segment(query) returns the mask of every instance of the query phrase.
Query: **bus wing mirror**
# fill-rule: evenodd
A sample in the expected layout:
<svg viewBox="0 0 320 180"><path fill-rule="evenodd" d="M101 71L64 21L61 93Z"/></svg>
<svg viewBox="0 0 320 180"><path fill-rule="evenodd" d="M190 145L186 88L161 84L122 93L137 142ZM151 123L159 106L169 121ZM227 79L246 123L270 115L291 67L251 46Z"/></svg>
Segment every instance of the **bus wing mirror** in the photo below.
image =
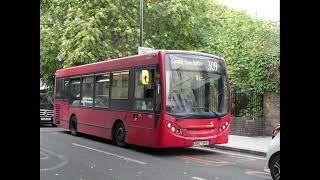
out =
<svg viewBox="0 0 320 180"><path fill-rule="evenodd" d="M147 70L142 70L141 75L141 79L140 80L143 85L148 85L149 83L149 71Z"/></svg>

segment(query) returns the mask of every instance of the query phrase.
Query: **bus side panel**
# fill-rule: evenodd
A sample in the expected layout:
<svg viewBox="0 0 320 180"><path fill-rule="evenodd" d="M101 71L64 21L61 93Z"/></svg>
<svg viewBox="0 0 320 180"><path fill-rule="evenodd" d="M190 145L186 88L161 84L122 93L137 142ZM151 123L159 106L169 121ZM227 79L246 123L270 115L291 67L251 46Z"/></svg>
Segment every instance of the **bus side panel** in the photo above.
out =
<svg viewBox="0 0 320 180"><path fill-rule="evenodd" d="M63 128L69 129L69 121L66 115L68 112L68 102L67 102L63 100L55 100L54 109L54 124L55 124L60 127Z"/></svg>
<svg viewBox="0 0 320 180"><path fill-rule="evenodd" d="M111 131L112 125L114 121L113 113L110 111L105 110L101 109L83 108L78 108L70 108L70 115L76 115L78 123L78 132L85 133L83 134L88 134L104 138L111 139Z"/></svg>
<svg viewBox="0 0 320 180"><path fill-rule="evenodd" d="M154 127L153 129L154 123L154 114L150 113L142 113L139 112L135 113L127 113L126 123L127 125L127 136L126 140L128 144L132 144L144 146L149 147L153 147L154 143ZM138 116L137 120L136 121L133 117L134 115Z"/></svg>
<svg viewBox="0 0 320 180"><path fill-rule="evenodd" d="M69 114L69 104L67 100L65 100L61 102L61 106L60 106L62 111L61 113L62 117L61 115L61 119L60 123L61 123L63 128L69 129L69 119L70 121Z"/></svg>

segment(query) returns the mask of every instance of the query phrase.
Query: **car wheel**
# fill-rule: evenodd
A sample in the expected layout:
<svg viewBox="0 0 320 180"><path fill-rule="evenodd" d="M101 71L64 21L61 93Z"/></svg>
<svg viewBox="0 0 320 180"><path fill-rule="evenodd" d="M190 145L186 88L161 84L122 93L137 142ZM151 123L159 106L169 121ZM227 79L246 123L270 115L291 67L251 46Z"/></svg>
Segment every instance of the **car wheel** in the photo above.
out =
<svg viewBox="0 0 320 180"><path fill-rule="evenodd" d="M273 179L274 180L280 180L280 156L279 154L274 157L272 159L270 163L270 169L271 175Z"/></svg>
<svg viewBox="0 0 320 180"><path fill-rule="evenodd" d="M126 137L125 128L122 122L121 122L117 123L117 124L114 131L113 138L114 141L116 145L121 146L122 146L122 147L126 145L125 140Z"/></svg>
<svg viewBox="0 0 320 180"><path fill-rule="evenodd" d="M77 136L77 118L74 116L73 116L70 121L70 127L71 135L76 136Z"/></svg>

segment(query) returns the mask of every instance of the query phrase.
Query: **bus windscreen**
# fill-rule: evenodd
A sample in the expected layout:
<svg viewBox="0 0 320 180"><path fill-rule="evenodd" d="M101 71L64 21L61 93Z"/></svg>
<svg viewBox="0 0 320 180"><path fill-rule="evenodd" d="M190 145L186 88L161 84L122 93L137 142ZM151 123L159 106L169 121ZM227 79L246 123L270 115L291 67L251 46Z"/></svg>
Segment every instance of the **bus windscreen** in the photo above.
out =
<svg viewBox="0 0 320 180"><path fill-rule="evenodd" d="M222 60L204 56L183 54L168 54L165 56L166 70L165 68L166 76L166 112L174 116L178 119L189 118L195 119L220 117L228 113L229 109L228 98L228 87L227 83L226 70Z"/></svg>

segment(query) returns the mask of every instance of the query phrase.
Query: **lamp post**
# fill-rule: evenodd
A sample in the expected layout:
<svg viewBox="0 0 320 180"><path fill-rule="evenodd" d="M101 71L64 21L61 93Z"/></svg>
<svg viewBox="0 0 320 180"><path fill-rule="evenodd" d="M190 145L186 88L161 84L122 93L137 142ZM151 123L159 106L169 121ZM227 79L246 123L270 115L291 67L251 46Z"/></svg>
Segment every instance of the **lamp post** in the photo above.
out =
<svg viewBox="0 0 320 180"><path fill-rule="evenodd" d="M143 0L140 0L140 47L143 47Z"/></svg>

